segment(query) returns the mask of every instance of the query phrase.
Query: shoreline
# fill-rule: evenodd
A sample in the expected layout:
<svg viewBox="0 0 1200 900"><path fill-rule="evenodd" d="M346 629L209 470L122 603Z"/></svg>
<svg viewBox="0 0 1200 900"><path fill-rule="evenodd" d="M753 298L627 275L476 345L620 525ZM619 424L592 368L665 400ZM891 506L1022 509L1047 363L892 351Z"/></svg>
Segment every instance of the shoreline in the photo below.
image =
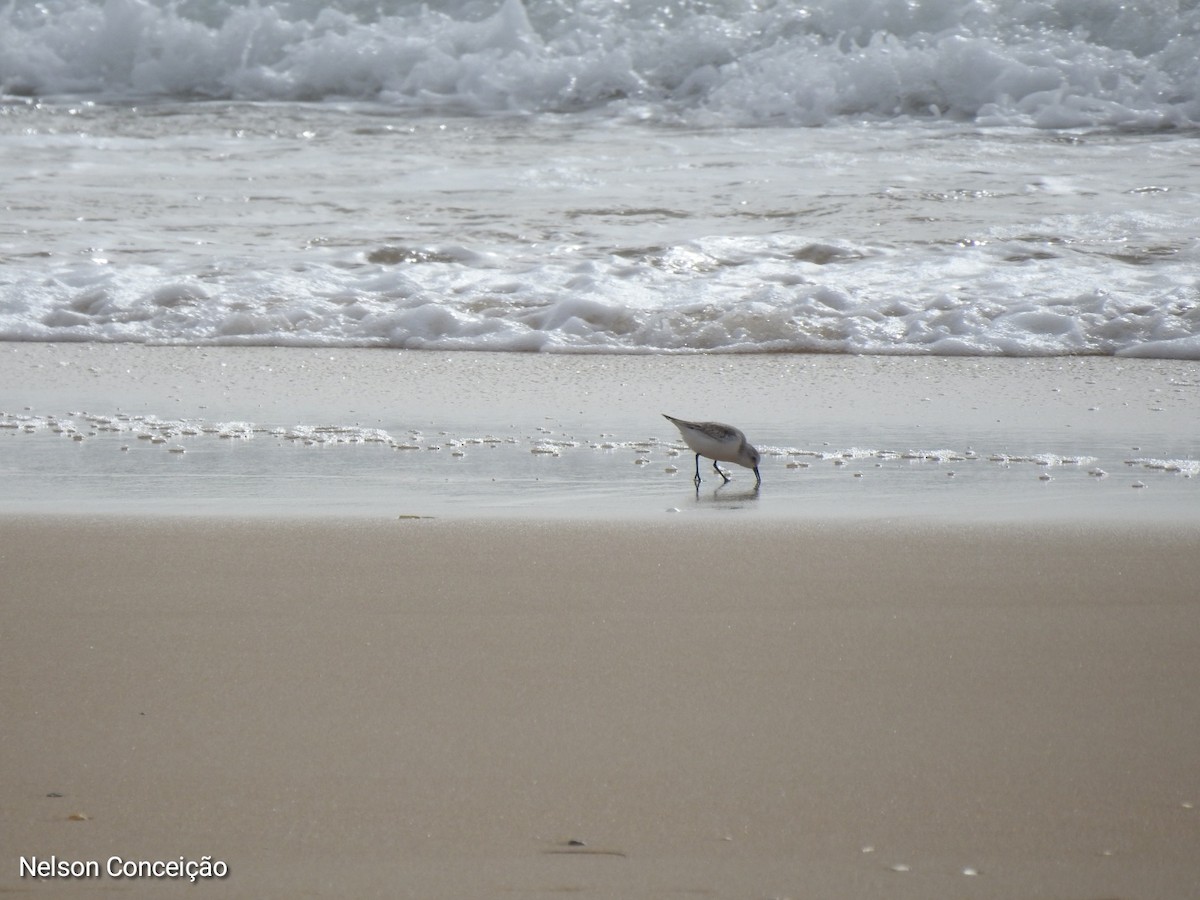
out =
<svg viewBox="0 0 1200 900"><path fill-rule="evenodd" d="M1024 359L787 356L719 357L597 357L458 352L34 344L0 347L0 459L12 487L0 504L12 515L72 511L95 514L392 519L407 516L636 520L738 513L782 520L933 519L948 521L1172 521L1186 527L1200 520L1200 444L1191 423L1200 420L1200 382L1186 363L1088 358ZM690 489L693 460L661 413L734 422L763 451L763 490L754 492L748 471L734 467L728 487L708 476L698 492Z"/></svg>

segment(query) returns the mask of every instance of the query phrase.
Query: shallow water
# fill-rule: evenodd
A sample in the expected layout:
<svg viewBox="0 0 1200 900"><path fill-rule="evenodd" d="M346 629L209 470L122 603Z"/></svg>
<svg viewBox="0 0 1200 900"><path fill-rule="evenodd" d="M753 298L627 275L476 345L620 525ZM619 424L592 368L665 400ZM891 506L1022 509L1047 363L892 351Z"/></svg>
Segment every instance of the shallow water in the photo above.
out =
<svg viewBox="0 0 1200 900"><path fill-rule="evenodd" d="M1026 355L1085 352L1190 357L1200 354L1196 176L1192 136L986 131L950 124L863 124L821 129L696 130L583 118L433 119L371 108L193 104L163 108L32 108L9 116L0 152L10 224L1 236L0 337L14 339L574 351L822 351Z"/></svg>
<svg viewBox="0 0 1200 900"><path fill-rule="evenodd" d="M5 384L0 390L0 469L7 486L2 508L10 512L256 516L648 518L751 514L777 519L935 521L1197 522L1200 448L1196 445L1197 384L1191 364L1170 361L921 359L902 357L618 357L230 348L69 347L25 344L3 354ZM737 407L739 424L763 454L761 489L747 470L727 465L733 480L724 485L705 459L700 489L693 487L694 459L660 411L690 416Z"/></svg>
<svg viewBox="0 0 1200 900"><path fill-rule="evenodd" d="M693 456L675 440L624 441L599 436L587 439L552 432L510 435L407 435L397 439L361 436L352 428L265 429L230 438L205 425L130 423L129 432L97 433L94 419L66 417L52 421L0 419L7 512L256 516L452 517L580 517L631 519L714 514L740 510L785 519L882 518L905 522L930 521L1085 520L1127 523L1153 519L1195 525L1200 504L1200 478L1194 460L1148 457L1128 448L1096 447L1094 455L1043 453L1024 455L960 448L766 447L762 486L755 489L753 473L733 467L726 485L702 459L700 488L693 488Z"/></svg>

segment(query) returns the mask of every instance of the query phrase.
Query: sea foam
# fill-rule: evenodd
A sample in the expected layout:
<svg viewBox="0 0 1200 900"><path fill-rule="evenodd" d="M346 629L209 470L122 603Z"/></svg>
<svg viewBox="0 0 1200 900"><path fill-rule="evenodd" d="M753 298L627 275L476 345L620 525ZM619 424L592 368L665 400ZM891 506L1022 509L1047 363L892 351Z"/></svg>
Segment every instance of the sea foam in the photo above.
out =
<svg viewBox="0 0 1200 900"><path fill-rule="evenodd" d="M525 0L449 0L435 5L395 0L174 0L45 0L0 6L0 170L11 227L0 232L0 340L81 341L614 353L783 352L1038 356L1091 354L1200 359L1194 131L1200 120L1200 6L1165 2L818 0L802 5L744 0Z"/></svg>
<svg viewBox="0 0 1200 900"><path fill-rule="evenodd" d="M402 273L312 263L294 272L243 270L204 282L189 276L161 284L161 273L150 267L80 264L20 279L0 289L0 340L86 340L235 345L392 347L410 349L641 353L686 352L803 352L1031 356L1087 354L1200 359L1200 308L1188 283L1166 281L1151 295L1089 290L1046 296L1043 286L1061 281L1062 260L1000 267L1005 247L974 250L988 280L963 293L963 270L934 255L900 259L877 248L859 247L862 259L842 267L795 263L806 244L777 238L755 241L755 253L737 254L722 241L693 243L690 268L666 268L652 261L615 258L574 263L514 261L501 270L438 261L409 267Z"/></svg>

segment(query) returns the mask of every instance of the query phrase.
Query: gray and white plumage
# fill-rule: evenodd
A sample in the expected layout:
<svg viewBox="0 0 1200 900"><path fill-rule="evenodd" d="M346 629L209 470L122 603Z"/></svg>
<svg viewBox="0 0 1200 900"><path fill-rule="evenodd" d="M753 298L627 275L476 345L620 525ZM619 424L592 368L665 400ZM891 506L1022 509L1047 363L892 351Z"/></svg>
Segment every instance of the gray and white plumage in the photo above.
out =
<svg viewBox="0 0 1200 900"><path fill-rule="evenodd" d="M695 483L700 484L699 460L702 455L713 460L713 467L726 483L731 479L716 465L718 461L734 463L753 470L756 476L756 484L762 483L758 468L760 457L758 450L748 443L742 431L732 426L715 422L692 422L662 414L678 428L685 443L696 455Z"/></svg>

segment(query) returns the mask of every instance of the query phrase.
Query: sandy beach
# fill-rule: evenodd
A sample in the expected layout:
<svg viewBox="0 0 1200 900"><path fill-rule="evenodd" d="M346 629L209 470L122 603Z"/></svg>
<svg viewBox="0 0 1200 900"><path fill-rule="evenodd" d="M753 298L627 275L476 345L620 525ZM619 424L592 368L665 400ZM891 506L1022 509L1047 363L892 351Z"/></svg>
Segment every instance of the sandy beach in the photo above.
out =
<svg viewBox="0 0 1200 900"><path fill-rule="evenodd" d="M579 893L603 897L1191 897L1200 887L1196 691L1200 671L1200 571L1194 535L1077 530L746 527L729 536L707 526L441 523L212 523L36 520L3 523L6 740L2 741L4 889L54 897L112 888L158 896L180 880L20 879L19 857L224 860L229 876L187 890L234 897L335 896L486 897Z"/></svg>
<svg viewBox="0 0 1200 900"><path fill-rule="evenodd" d="M773 457L760 500L705 484L689 506L688 458L666 475L668 444L650 444L647 466L582 446L543 459L524 439L536 427L615 433L614 441L670 437L652 418L720 384L765 445L904 447L921 431L1019 455L1081 454L1195 459L1195 367L1150 361L499 358L341 353L336 367L318 368L310 351L24 346L0 353L0 413L60 420L77 411L225 422L362 423L402 432L389 399L404 397L426 435L480 433L518 422L518 454L546 480L521 508L478 509L533 474L481 471L456 485L446 453L276 447L267 440L180 435L186 454L125 434L55 434L45 425L0 434L0 463L13 486L0 527L3 737L0 741L0 891L48 897L186 892L225 897L592 897L995 898L1185 898L1200 895L1200 714L1200 531L1189 473L1139 467L1099 478L1070 463L951 463L868 457L863 477L816 456L800 471ZM288 469L293 451L347 472L317 492L321 467L289 470L292 488L310 498L299 510L245 489L244 458ZM179 861L222 861L225 878L111 877L107 861ZM159 463L194 466L191 476L149 482L136 505L89 485ZM355 473L395 494L436 476L439 484L351 515L326 498L351 492ZM52 864L98 863L98 877L27 874ZM376 455L416 474L377 475ZM42 486L40 504L22 496L22 478ZM786 431L799 423L817 433L807 444ZM607 482L589 471L620 466Z"/></svg>

